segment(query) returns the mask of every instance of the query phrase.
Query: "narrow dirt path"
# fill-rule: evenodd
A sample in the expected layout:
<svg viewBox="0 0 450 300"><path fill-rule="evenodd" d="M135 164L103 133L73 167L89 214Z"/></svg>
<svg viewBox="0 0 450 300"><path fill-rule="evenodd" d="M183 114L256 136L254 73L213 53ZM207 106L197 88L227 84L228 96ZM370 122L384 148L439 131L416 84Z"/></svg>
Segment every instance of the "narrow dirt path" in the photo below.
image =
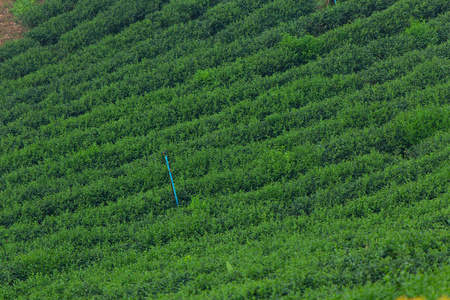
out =
<svg viewBox="0 0 450 300"><path fill-rule="evenodd" d="M0 46L7 40L17 39L22 37L22 33L26 31L26 29L15 22L15 19L8 9L12 7L12 0L0 0Z"/></svg>

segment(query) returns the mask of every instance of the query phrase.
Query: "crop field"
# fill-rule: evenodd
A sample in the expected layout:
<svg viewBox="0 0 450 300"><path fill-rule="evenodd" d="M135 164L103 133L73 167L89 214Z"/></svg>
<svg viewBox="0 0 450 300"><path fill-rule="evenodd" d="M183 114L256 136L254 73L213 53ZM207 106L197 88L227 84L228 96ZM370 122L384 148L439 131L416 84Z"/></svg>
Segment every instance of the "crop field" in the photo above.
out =
<svg viewBox="0 0 450 300"><path fill-rule="evenodd" d="M342 0L328 6L316 0L18 0L10 10L27 30L21 39L2 43L0 50L0 299L409 299L449 299L450 291L450 11L449 0ZM166 149L179 203L175 202L164 155Z"/></svg>

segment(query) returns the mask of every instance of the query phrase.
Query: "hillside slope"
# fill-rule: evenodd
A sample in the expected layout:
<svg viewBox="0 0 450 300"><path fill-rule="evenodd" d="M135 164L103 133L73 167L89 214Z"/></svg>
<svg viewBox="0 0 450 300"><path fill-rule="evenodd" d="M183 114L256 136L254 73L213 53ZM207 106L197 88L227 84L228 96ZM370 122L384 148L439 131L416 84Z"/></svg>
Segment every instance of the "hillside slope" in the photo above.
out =
<svg viewBox="0 0 450 300"><path fill-rule="evenodd" d="M22 24L33 28L20 40L0 46L0 269L0 299L203 299L394 299L402 295L436 299L450 292L450 130L450 7L447 0L346 0L324 9L312 0L46 0L43 4L15 7ZM174 202L167 167L162 152L168 152L180 207Z"/></svg>

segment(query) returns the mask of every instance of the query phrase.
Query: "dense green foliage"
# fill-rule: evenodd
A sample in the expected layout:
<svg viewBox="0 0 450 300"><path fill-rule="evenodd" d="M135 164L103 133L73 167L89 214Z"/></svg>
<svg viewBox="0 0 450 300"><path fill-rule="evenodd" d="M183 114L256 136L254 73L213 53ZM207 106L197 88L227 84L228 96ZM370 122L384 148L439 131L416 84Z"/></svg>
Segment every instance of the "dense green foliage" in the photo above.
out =
<svg viewBox="0 0 450 300"><path fill-rule="evenodd" d="M285 299L370 299L422 295L432 300L450 292L450 41L450 7L447 0L346 0L322 10L312 0L47 0L38 6L24 0L17 2L15 13L30 29L25 38L0 47L0 299L143 299L148 298ZM168 150L181 207L173 199L162 150Z"/></svg>

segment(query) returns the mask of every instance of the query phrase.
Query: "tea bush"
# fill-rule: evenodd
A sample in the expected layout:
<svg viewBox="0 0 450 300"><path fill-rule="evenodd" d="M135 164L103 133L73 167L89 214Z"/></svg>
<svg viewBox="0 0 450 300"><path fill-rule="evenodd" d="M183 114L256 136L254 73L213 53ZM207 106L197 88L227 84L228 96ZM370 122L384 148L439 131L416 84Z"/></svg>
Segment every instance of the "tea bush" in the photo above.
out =
<svg viewBox="0 0 450 300"><path fill-rule="evenodd" d="M23 39L0 46L0 299L43 299L68 298L117 299L256 298L319 299L391 298L422 295L433 300L447 294L449 257L449 131L450 9L446 0L412 0L342 1L323 10L315 1L193 0L189 1L53 0L37 5L31 1L16 1L15 15L31 29ZM163 151L168 153L180 207L175 204Z"/></svg>

